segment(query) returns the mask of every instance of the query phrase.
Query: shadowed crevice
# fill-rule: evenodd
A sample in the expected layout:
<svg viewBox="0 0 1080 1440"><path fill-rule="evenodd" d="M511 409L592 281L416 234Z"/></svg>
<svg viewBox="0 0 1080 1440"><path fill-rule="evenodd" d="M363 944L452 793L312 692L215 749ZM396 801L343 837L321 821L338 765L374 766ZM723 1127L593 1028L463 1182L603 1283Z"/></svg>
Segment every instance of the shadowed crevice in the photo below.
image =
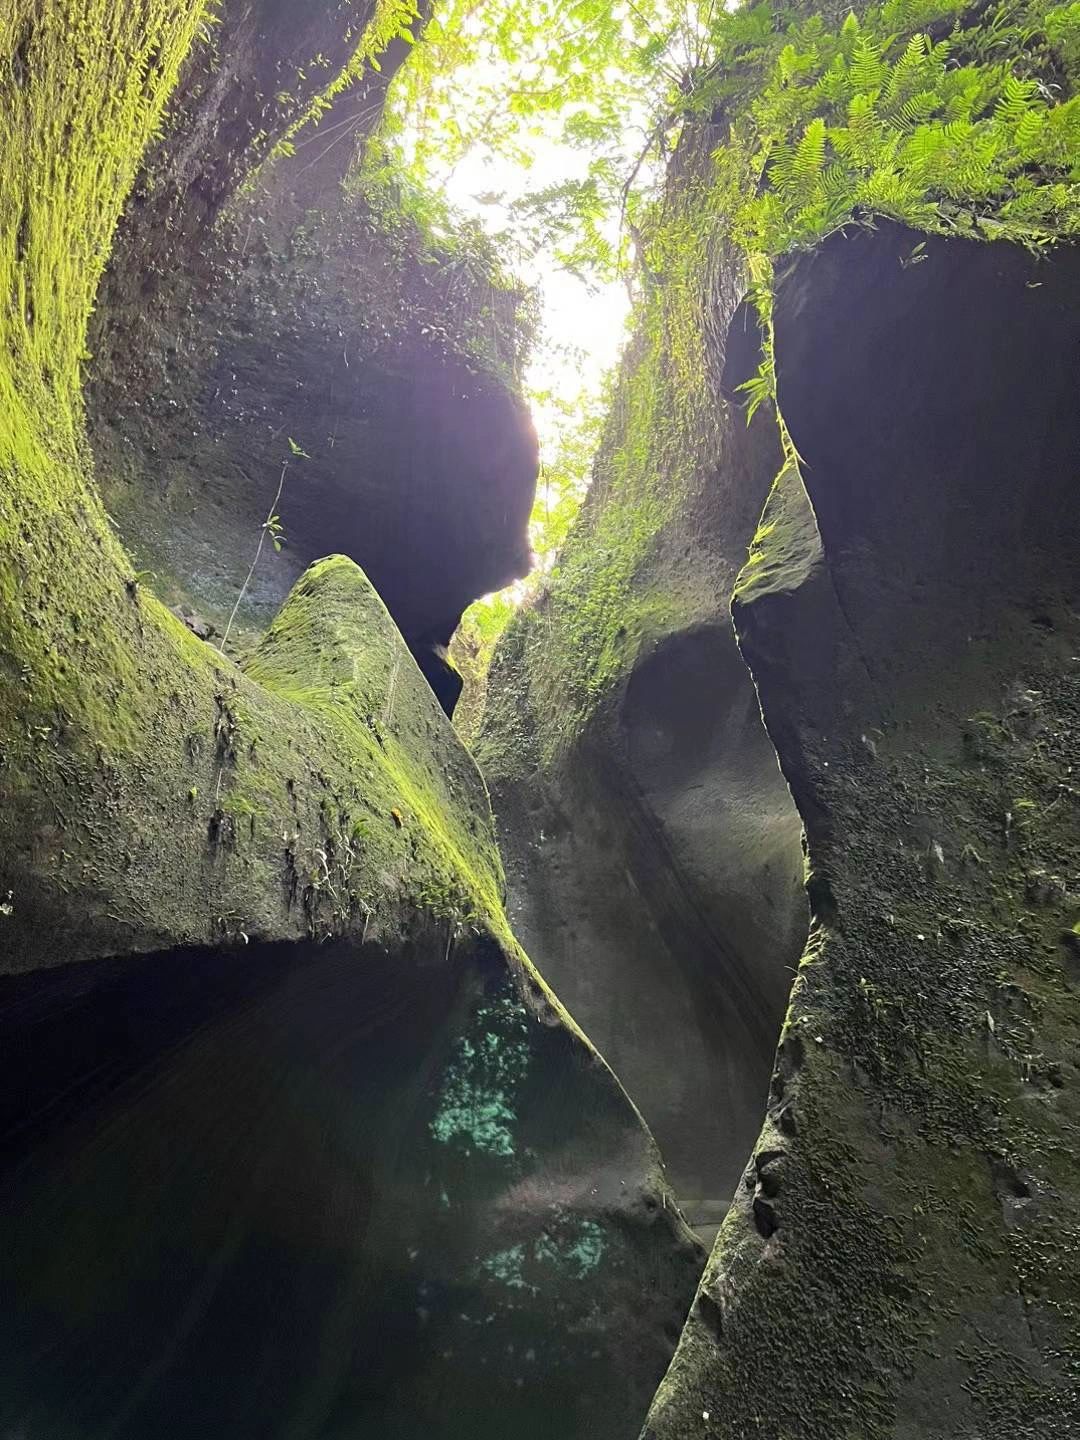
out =
<svg viewBox="0 0 1080 1440"><path fill-rule="evenodd" d="M659 1193L648 1138L603 1066L563 1026L525 1006L499 947L476 940L449 954L444 933L393 948L339 942L178 951L74 966L0 981L0 1375L0 1432L73 1440L120 1440L377 1435L403 1440L517 1436L620 1436L634 1427L666 1362L700 1267L700 1253Z"/></svg>

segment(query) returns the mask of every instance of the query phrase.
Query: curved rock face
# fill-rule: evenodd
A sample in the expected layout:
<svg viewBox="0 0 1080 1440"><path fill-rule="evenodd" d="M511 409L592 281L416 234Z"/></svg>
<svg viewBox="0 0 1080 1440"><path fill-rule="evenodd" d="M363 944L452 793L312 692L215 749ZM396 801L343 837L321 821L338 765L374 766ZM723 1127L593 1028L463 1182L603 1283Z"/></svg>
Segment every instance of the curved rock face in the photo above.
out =
<svg viewBox="0 0 1080 1440"><path fill-rule="evenodd" d="M292 467L280 506L288 553L277 563L283 575L335 549L348 554L364 568L408 641L447 643L468 603L526 573L531 562L526 530L537 472L537 443L528 411L498 380L418 339L375 339L362 304L374 286L364 267L378 258L357 232L353 246L330 240L333 225L356 227L361 213L338 201L330 215L310 222L325 250L299 261L294 283L267 274L268 256L242 286L225 316L224 334L197 398L206 447L214 447L213 482L196 490L224 526L251 525L259 505L269 502L282 458ZM234 558L219 544L223 569L237 569L247 545ZM282 437L283 424L306 455L294 458Z"/></svg>
<svg viewBox="0 0 1080 1440"><path fill-rule="evenodd" d="M880 229L834 237L780 287L775 358L790 451L740 575L736 564L780 462L776 432L700 403L696 342L730 330L746 279L730 254L710 257L708 325L660 285L633 384L559 592L511 633L563 651L502 704L513 765L493 768L522 928L647 1108L703 1232L718 1220L740 1167L735 1197L645 1428L650 1440L1072 1440L1080 1423L1080 422L1075 344L1079 262ZM390 616L355 561L341 555L311 565L242 667L192 637L134 572L109 526L87 460L77 381L99 262L196 15L92 0L76 67L64 6L22 6L0 48L20 46L19 70L0 64L0 108L23 151L0 150L5 184L35 185L33 221L0 206L0 255L26 304L0 310L0 1429L53 1439L371 1434L576 1440L632 1433L675 1340L703 1255L681 1220L648 1131L618 1082L511 938L481 775L446 724ZM400 256L326 231L311 239L287 196L223 314L203 308L172 349L165 340L194 291L162 295L131 373L150 356L163 386L99 375L97 452L111 491L133 495L160 582L225 610L274 486L296 493L296 553L259 575L250 633L309 549L332 547L377 528L349 504L368 404L400 450L363 470L373 476L452 475L445 451L470 455L490 491L507 452L517 504L529 485L521 410L467 349L398 331L386 347L366 305L351 311L349 335L327 329L355 277L401 278ZM420 652L439 658L461 579L425 549L410 560L421 581L393 599ZM336 343L363 334L371 364L346 406L350 454L340 459ZM803 943L801 817L813 924L764 1097L789 971ZM302 502L304 472L334 517L334 546L324 546ZM293 33L304 17L276 3L257 8L264 35ZM95 178L76 213L66 186L69 145ZM499 394L475 434L458 402ZM221 477L217 524L193 478ZM145 65L146 28L157 18L160 68Z"/></svg>
<svg viewBox="0 0 1080 1440"><path fill-rule="evenodd" d="M289 154L273 148L358 52L373 6L320 2L302 15L276 5L226 6L223 23L193 56L171 110L167 134L152 154L125 214L94 317L88 410L107 506L153 587L203 633L225 631L268 514L276 507L278 547L266 545L235 617L233 638L246 648L271 619L305 566L327 554L345 552L368 572L448 711L460 686L444 652L464 610L475 599L525 574L532 563L527 531L538 467L536 435L513 378L520 365L525 295L494 274L494 259L468 240L440 249L385 191L370 197L343 183L363 139L379 120L386 82L409 48L398 38L376 71L344 89Z"/></svg>
<svg viewBox="0 0 1080 1440"><path fill-rule="evenodd" d="M814 926L779 1055L765 1128L645 1432L657 1440L709 1433L785 1435L890 1437L1073 1436L1080 1421L1078 1139L1077 828L1080 473L1077 334L1080 255L1066 248L1041 261L1007 245L927 238L881 222L876 232L834 237L782 281L775 310L778 397L802 463L783 472L736 593L739 639L760 691L766 722L807 828Z"/></svg>
<svg viewBox="0 0 1080 1440"><path fill-rule="evenodd" d="M758 1134L779 1030L806 933L801 824L762 723L754 690L729 623L719 617L670 634L643 648L611 722L593 727L569 755L544 772L494 776L494 798L508 883L511 921L579 1021L619 1075L655 1133L673 1186L688 1219L710 1243Z"/></svg>
<svg viewBox="0 0 1080 1440"><path fill-rule="evenodd" d="M284 135L307 114L316 98L332 87L360 51L377 7L373 0L314 0L300 8L275 0L223 0L188 53L172 97L165 136L148 150L143 173L131 196L112 259L113 278L133 262L141 274L144 295L150 295L179 268L201 270L199 252L212 224L246 179L268 158ZM356 81L331 99L335 113L323 117L327 131L338 135L329 166L318 164L319 182L344 176L361 140L377 122L388 83L408 50L397 38L389 46L378 71L361 67ZM330 128L355 113L344 137ZM117 297L108 278L102 295L108 305Z"/></svg>
<svg viewBox="0 0 1080 1440"><path fill-rule="evenodd" d="M0 984L5 1110L0 1206L4 1235L0 1419L7 1431L67 1437L181 1437L273 1435L499 1436L622 1437L636 1427L682 1321L699 1254L688 1234L678 1238L641 1129L600 1066L563 1028L542 1023L521 1001L496 948L472 945L453 957L435 934L397 951L353 943L184 952L89 964Z"/></svg>
<svg viewBox="0 0 1080 1440"><path fill-rule="evenodd" d="M706 982L738 1011L758 1050L770 1051L775 1042L775 1019L785 1005L791 982L790 959L800 953L805 936L801 826L762 724L757 699L726 626L716 624L678 633L661 642L636 665L620 712L628 765L645 807L655 816L655 831L687 888L698 900L700 927L724 961Z"/></svg>
<svg viewBox="0 0 1080 1440"><path fill-rule="evenodd" d="M494 658L476 755L493 794L513 924L621 1079L653 1130L687 1218L710 1243L726 1210L760 1126L778 1036L807 927L800 820L764 729L754 688L730 622L730 594L782 454L775 425L761 410L748 427L732 400L758 338L742 304L746 287L736 256L721 252L710 269L710 332L739 336L715 354L684 289L673 285L650 292L648 316L624 359L590 493L544 596L513 621ZM706 125L685 135L677 171L687 176L706 164L720 133ZM664 348L678 336L677 358Z"/></svg>
<svg viewBox="0 0 1080 1440"><path fill-rule="evenodd" d="M0 205L0 256L25 307L0 307L0 1264L0 1430L74 1440L89 1437L399 1435L625 1435L637 1425L674 1342L704 1256L676 1212L652 1141L622 1089L511 938L501 904L502 878L485 787L365 575L340 553L309 567L242 667L193 635L162 604L122 548L101 504L82 424L78 366L97 280L127 188L199 20L197 6L85 0L72 53L72 6L0 7L0 115L12 118L0 159L4 196L34 187L33 225L22 229L19 205ZM149 416L134 464L154 456L154 415ZM211 556L224 539L203 510L201 522ZM162 429L176 445L187 416ZM149 33L160 65L146 65Z"/></svg>
<svg viewBox="0 0 1080 1440"><path fill-rule="evenodd" d="M673 1346L704 1256L677 1213L652 1141L617 1082L511 941L499 908L499 873L483 785L370 586L348 559L313 566L241 673L113 576L116 606L129 620L115 652L83 651L80 719L33 765L9 751L0 857L4 1136L0 1166L2 1422L59 1436L150 1435L166 1413L176 1435L321 1435L368 1424L387 1434L500 1435L509 1417L526 1435L619 1436L637 1425ZM94 683L125 671L151 678L131 716L114 710L129 749L109 760L110 731L92 729ZM148 938L205 935L201 949L148 950ZM107 939L135 953L101 960Z"/></svg>

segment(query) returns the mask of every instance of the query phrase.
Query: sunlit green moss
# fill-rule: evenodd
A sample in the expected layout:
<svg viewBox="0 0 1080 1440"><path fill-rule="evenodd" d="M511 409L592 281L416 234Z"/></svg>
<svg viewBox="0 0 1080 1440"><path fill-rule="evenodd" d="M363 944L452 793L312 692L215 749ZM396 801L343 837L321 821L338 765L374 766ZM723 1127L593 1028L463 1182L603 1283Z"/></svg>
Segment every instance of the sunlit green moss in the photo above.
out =
<svg viewBox="0 0 1080 1440"><path fill-rule="evenodd" d="M879 213L922 229L1042 245L1073 235L1080 221L1075 155L1080 138L1080 100L1073 93L1080 10L1036 0L1022 7L995 6L968 19L955 0L888 0L841 15L763 3L710 12L706 66L685 80L685 123L663 196L638 222L641 296L588 497L548 586L504 643L517 660L499 668L501 687L514 669L514 694L504 701L496 691L479 753L500 774L499 735L516 724L507 707L530 707L536 758L543 764L576 738L598 708L616 695L643 644L694 611L674 564L658 582L657 554L674 536L724 455L716 370L723 364L724 333L742 296L755 303L762 327L762 363L758 374L743 386L750 411L774 396L771 313L775 268L785 256L813 246L845 223L869 223ZM786 523L770 536L760 535L738 584L754 587L792 562L795 537ZM798 462L778 414L780 446L790 468Z"/></svg>
<svg viewBox="0 0 1080 1440"><path fill-rule="evenodd" d="M234 936L360 932L401 926L414 908L446 921L450 934L471 923L506 930L500 904L501 878L482 781L458 744L377 597L354 564L338 556L309 572L245 673L191 634L139 583L100 506L81 429L79 370L88 316L120 208L203 13L202 7L155 0L81 6L51 1L4 11L0 21L0 278L8 301L0 313L0 725L4 738L5 803L0 821L5 891L13 891L5 935L32 958L53 932L35 921L43 905L73 905L84 918L70 960L88 952Z"/></svg>

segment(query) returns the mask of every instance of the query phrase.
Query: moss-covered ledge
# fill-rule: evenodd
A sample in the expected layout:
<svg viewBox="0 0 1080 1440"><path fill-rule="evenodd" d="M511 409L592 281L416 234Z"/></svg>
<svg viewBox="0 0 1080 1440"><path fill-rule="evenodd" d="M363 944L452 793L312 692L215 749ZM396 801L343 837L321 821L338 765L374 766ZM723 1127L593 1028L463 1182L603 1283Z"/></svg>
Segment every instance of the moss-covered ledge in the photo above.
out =
<svg viewBox="0 0 1080 1440"><path fill-rule="evenodd" d="M170 0L96 0L78 10L58 0L40 6L20 2L0 20L0 895L0 969L27 969L91 956L226 939L383 931L405 925L413 903L453 922L484 915L500 926L499 875L482 783L444 720L384 609L358 569L344 559L323 563L306 574L247 675L187 631L140 583L102 508L84 435L80 388L88 318L123 203L205 11Z"/></svg>
<svg viewBox="0 0 1080 1440"><path fill-rule="evenodd" d="M85 491L77 506L35 516L17 476L10 476L2 504L0 632L3 636L3 813L0 819L0 891L6 895L4 968L27 968L94 955L237 937L287 937L397 928L415 904L455 921L499 914L500 875L482 781L443 715L378 597L354 563L338 556L311 567L299 584L244 673L194 636L134 579Z"/></svg>

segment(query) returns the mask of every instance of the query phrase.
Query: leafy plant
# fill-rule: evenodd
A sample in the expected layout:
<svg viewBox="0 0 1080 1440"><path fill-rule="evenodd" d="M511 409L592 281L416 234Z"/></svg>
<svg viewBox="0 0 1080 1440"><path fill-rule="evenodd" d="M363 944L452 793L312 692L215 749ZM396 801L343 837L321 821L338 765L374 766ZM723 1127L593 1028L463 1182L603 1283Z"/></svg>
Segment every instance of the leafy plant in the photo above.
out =
<svg viewBox="0 0 1080 1440"><path fill-rule="evenodd" d="M1036 248L1080 233L1080 99L1073 94L1080 8L1005 2L969 13L949 0L929 5L913 0L887 0L830 28L820 15L788 17L780 5L745 7L717 18L715 61L699 88L725 117L726 135L714 154L717 213L759 278L781 254L814 245L841 225L885 214L921 230L1014 240ZM771 353L767 344L761 370L746 386L750 413L773 392ZM770 285L758 279L754 294L768 336ZM774 26L767 34L761 27L761 12L769 10Z"/></svg>
<svg viewBox="0 0 1080 1440"><path fill-rule="evenodd" d="M589 470L565 490L541 480L545 512L534 515L533 544L542 561L532 582L474 606L463 627L481 672L498 633L520 600L542 588L548 597L536 614L563 636L546 649L544 699L567 711L596 703L636 630L655 623L654 598L634 592L640 559L678 508L672 497L700 473L713 404L709 368L719 350L710 328L708 285L719 247L740 257L763 334L762 366L743 387L749 416L775 398L771 315L775 264L786 253L812 247L839 228L887 215L920 230L1045 246L1080 233L1080 4L1037 0L884 0L836 14L787 0L744 0L730 8L716 0L547 0L446 0L393 85L383 156L398 176L444 182L477 153L530 167L544 146L561 145L566 171L553 180L549 166L518 196L487 195L513 243L586 277L628 276L637 306L638 354L611 398L612 420L596 471L587 545L555 557L585 492ZM903 264L910 269L926 257L917 241ZM797 460L781 415L777 415L784 451Z"/></svg>
<svg viewBox="0 0 1080 1440"><path fill-rule="evenodd" d="M389 136L413 172L447 176L476 148L531 165L538 138L587 153L583 172L540 185L509 209L516 240L548 249L571 269L611 276L633 245L643 275L659 275L653 254L666 218L656 194L660 167L684 126L710 117L724 133L714 158L715 213L746 255L770 258L816 242L849 219L887 214L920 228L1013 238L1037 245L1080 230L1080 102L1072 93L1080 57L1080 5L1018 0L968 7L956 0L891 0L849 11L840 24L784 0L755 0L729 9L713 0L652 0L612 5L603 0L541 0L524 7L505 0L450 0L424 30L424 40L394 83ZM463 95L456 78L464 66L484 80Z"/></svg>

